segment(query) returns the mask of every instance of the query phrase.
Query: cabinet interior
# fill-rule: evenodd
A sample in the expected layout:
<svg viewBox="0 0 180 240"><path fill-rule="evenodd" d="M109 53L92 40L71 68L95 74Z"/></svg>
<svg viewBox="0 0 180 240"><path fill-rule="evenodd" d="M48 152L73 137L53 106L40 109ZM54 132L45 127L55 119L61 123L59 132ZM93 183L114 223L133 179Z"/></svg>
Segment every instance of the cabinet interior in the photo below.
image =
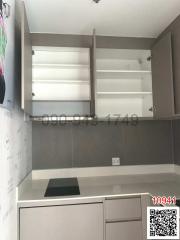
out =
<svg viewBox="0 0 180 240"><path fill-rule="evenodd" d="M109 116L112 118L131 116L146 117L153 117L152 105L153 107L152 92L151 50L121 49L108 49L100 48L96 49L96 56L94 60L95 63L93 71L96 72L95 79L91 79L92 66L90 63L90 48L54 47L34 47L32 63L33 73L33 78L32 89L33 93L32 102L33 116L52 116L52 115L72 117L73 116L91 116L91 111L92 89L91 84L94 80L95 110L96 117L105 118Z"/></svg>
<svg viewBox="0 0 180 240"><path fill-rule="evenodd" d="M69 116L74 114L85 115L89 115L90 113L91 88L90 87L90 54L88 48L77 48L51 47L33 47L33 58L32 62L33 68L33 81L32 85L33 93L33 116L41 116L47 114L51 115L54 114L60 115L63 114Z"/></svg>
<svg viewBox="0 0 180 240"><path fill-rule="evenodd" d="M121 117L135 114L140 117L153 117L152 106L152 84L151 63L150 58L151 54L151 50L109 49L97 49L96 56L96 74L95 95L96 111L96 115L103 118L109 115L113 118L118 116L116 115L121 115Z"/></svg>

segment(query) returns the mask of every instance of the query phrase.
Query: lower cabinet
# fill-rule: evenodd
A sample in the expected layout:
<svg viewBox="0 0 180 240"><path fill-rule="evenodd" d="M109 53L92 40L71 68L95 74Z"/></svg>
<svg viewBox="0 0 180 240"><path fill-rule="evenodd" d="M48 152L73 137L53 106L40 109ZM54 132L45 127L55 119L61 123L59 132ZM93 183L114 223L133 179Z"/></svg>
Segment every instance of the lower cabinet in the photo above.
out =
<svg viewBox="0 0 180 240"><path fill-rule="evenodd" d="M20 208L20 240L146 240L146 231L144 223L146 221L144 213L146 210L146 205L141 196L122 198L105 198L102 202L75 204L70 205L50 206L38 207Z"/></svg>
<svg viewBox="0 0 180 240"><path fill-rule="evenodd" d="M106 226L106 240L142 240L142 222L140 221L131 221L127 222L121 222L107 223Z"/></svg>
<svg viewBox="0 0 180 240"><path fill-rule="evenodd" d="M130 220L134 220L141 219L141 199L139 198L121 198L119 199L113 198L109 200L106 200L105 203L105 216L107 221L120 221L125 220L123 221Z"/></svg>
<svg viewBox="0 0 180 240"><path fill-rule="evenodd" d="M131 198L117 198L107 199L105 202L105 211L106 233L106 240L142 240L143 238L142 219L141 202L141 198L139 197L133 197Z"/></svg>
<svg viewBox="0 0 180 240"><path fill-rule="evenodd" d="M25 208L20 208L20 240L103 240L104 233L103 224L103 204L99 203L93 204L85 204L75 205L57 206L47 207Z"/></svg>

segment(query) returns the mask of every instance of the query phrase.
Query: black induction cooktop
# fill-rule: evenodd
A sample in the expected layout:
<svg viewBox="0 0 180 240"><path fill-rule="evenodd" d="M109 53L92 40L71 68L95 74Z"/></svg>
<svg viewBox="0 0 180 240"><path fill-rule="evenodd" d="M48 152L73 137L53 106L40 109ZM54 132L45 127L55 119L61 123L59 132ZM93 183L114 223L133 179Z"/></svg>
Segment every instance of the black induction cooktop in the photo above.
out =
<svg viewBox="0 0 180 240"><path fill-rule="evenodd" d="M78 182L77 178L60 178L56 179L50 179L45 193L45 197L62 196L79 195L80 195L79 185Z"/></svg>

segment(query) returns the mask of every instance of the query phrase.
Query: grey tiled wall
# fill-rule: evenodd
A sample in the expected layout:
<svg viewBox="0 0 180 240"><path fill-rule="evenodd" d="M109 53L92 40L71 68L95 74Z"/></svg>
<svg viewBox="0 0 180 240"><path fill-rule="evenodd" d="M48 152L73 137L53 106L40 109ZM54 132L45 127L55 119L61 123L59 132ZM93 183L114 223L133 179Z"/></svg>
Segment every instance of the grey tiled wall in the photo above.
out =
<svg viewBox="0 0 180 240"><path fill-rule="evenodd" d="M40 123L34 122L33 125L33 169L63 168L80 167L111 166L112 157L120 157L121 161L121 165L157 164L173 163L172 154L173 146L172 148L171 121L142 121L136 126L134 126L123 124L116 126L113 124L109 126L107 123L100 123L96 126L87 126L84 124L77 126L70 124L63 126L44 126Z"/></svg>

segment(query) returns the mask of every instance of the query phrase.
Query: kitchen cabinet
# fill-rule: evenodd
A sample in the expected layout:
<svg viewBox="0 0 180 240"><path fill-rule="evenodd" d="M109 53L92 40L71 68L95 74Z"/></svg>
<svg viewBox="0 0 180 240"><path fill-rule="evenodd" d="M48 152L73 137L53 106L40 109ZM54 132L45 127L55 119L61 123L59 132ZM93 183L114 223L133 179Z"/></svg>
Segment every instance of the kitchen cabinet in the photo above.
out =
<svg viewBox="0 0 180 240"><path fill-rule="evenodd" d="M135 198L124 198L116 199L118 198L107 199L105 202L105 208L106 236L106 240L142 240L143 238L142 214L141 207L141 198L137 197L133 197Z"/></svg>
<svg viewBox="0 0 180 240"><path fill-rule="evenodd" d="M134 49L112 49L98 48L96 43L97 39L94 31L90 47L84 48L52 46L33 46L33 57L30 55L32 62L31 66L32 70L32 82L30 85L30 78L25 78L22 82L24 98L29 100L31 91L32 117L51 116L65 117L92 117L105 118L109 115L111 118L124 117L153 117L152 83L150 54L150 50ZM29 68L30 59L27 63L25 60L22 66L23 71ZM29 46L31 45L29 40ZM28 98L26 92L28 92Z"/></svg>
<svg viewBox="0 0 180 240"><path fill-rule="evenodd" d="M116 199L106 200L105 203L106 221L121 220L119 221L123 220L136 219L141 219L141 202L140 198L128 198L130 199L124 198L126 199Z"/></svg>
<svg viewBox="0 0 180 240"><path fill-rule="evenodd" d="M79 199L78 203L72 199L66 203L65 199L61 205L57 205L45 206L38 203L24 207L19 207L19 240L60 240L58 239L67 240L110 240L147 240L146 234L147 228L146 222L147 216L146 214L147 206L150 206L150 195L136 195L108 197L102 197L102 199L97 201L92 198L90 202L87 202L87 200Z"/></svg>
<svg viewBox="0 0 180 240"><path fill-rule="evenodd" d="M90 50L87 48L44 47L33 47L33 59L32 63L33 71L33 81L32 85L33 97L32 101L33 105L33 116L42 116L47 115L51 116L54 115L67 117L72 116L81 116L90 115L91 92L90 69Z"/></svg>
<svg viewBox="0 0 180 240"><path fill-rule="evenodd" d="M67 117L92 117L96 116L101 119L109 118L114 119L126 117L150 118L157 117L157 118L170 117L174 116L174 94L172 56L171 33L169 33L159 39L154 45L151 50L135 49L123 49L101 48L97 47L97 38L94 30L91 45L86 48L46 46L32 46L27 19L24 6L23 9L22 22L22 109L34 117L49 116Z"/></svg>
<svg viewBox="0 0 180 240"><path fill-rule="evenodd" d="M155 117L172 117L174 114L174 94L173 77L172 56L172 46L171 33L169 32L158 40L154 45L152 49L152 75L153 79L152 83L153 89L153 103L154 113Z"/></svg>
<svg viewBox="0 0 180 240"><path fill-rule="evenodd" d="M180 53L179 55L180 49L180 30L179 32L180 26L180 18L178 18L176 22L172 25L172 29L169 30L172 30L172 49L173 55L172 53L173 61L173 71L174 83L174 87L175 105L175 114L179 115L180 113Z"/></svg>
<svg viewBox="0 0 180 240"><path fill-rule="evenodd" d="M41 207L29 208L24 208L20 209L20 240L61 240L59 239L66 240L103 240L104 233L103 230L103 203L93 203L91 204L70 205L60 206Z"/></svg>
<svg viewBox="0 0 180 240"><path fill-rule="evenodd" d="M21 13L21 107L26 113L31 115L32 113L32 49L31 36L29 28L28 23L24 2L22 2Z"/></svg>
<svg viewBox="0 0 180 240"><path fill-rule="evenodd" d="M88 36L84 45L79 36L78 47L73 47L73 40L68 42L68 47L60 46L57 43L53 46L48 45L48 39L51 40L51 34L48 35L47 40L43 46L37 45L32 47L32 36L30 33L24 3L22 3L21 26L22 63L21 106L24 111L34 117L48 116L79 117L92 117L96 116L103 119L109 118L130 117L146 118L150 119L154 117L159 118L169 118L180 112L179 95L179 57L178 53L179 45L179 24L178 20L173 24L168 27L169 31L162 34L157 39L151 48L147 46L140 49L137 48L146 41L142 39L137 40L136 44L129 38L129 43L130 49L120 48L122 43L117 45L118 36L115 42L112 38L96 36L95 30L92 37ZM62 36L62 44L66 45Z"/></svg>
<svg viewBox="0 0 180 240"><path fill-rule="evenodd" d="M125 222L118 222L110 223L106 224L106 240L142 240L142 222L140 221L129 221Z"/></svg>
<svg viewBox="0 0 180 240"><path fill-rule="evenodd" d="M104 49L96 48L96 72L95 95L95 103L96 115L100 118L105 118L109 115L111 118L136 116L139 117L153 117L153 113L152 108L153 104L152 95L152 85L151 64L150 57L151 53L150 50L124 49Z"/></svg>
<svg viewBox="0 0 180 240"><path fill-rule="evenodd" d="M120 117L127 117L152 118L155 116L157 118L172 117L175 113L173 75L172 46L171 33L169 32L158 40L153 46L151 50L137 49L123 49L101 48L97 47L97 38L94 31L91 43L92 46L80 48L72 47L32 46L26 14L24 6L23 6L21 27L22 43L22 109L34 117L49 116L74 117L96 117L104 119L108 117L116 119Z"/></svg>
<svg viewBox="0 0 180 240"><path fill-rule="evenodd" d="M166 37L166 36L171 34L172 55L172 57L173 66L172 67L173 71L173 75L174 93L175 111L175 115L179 116L180 112L180 54L179 56L180 48L180 30L179 32L180 26L180 17L178 16L160 35L158 38L158 41L162 41L160 40ZM166 100L167 103L168 99L168 97ZM164 59L166 62L168 61ZM163 70L167 71L166 69Z"/></svg>

